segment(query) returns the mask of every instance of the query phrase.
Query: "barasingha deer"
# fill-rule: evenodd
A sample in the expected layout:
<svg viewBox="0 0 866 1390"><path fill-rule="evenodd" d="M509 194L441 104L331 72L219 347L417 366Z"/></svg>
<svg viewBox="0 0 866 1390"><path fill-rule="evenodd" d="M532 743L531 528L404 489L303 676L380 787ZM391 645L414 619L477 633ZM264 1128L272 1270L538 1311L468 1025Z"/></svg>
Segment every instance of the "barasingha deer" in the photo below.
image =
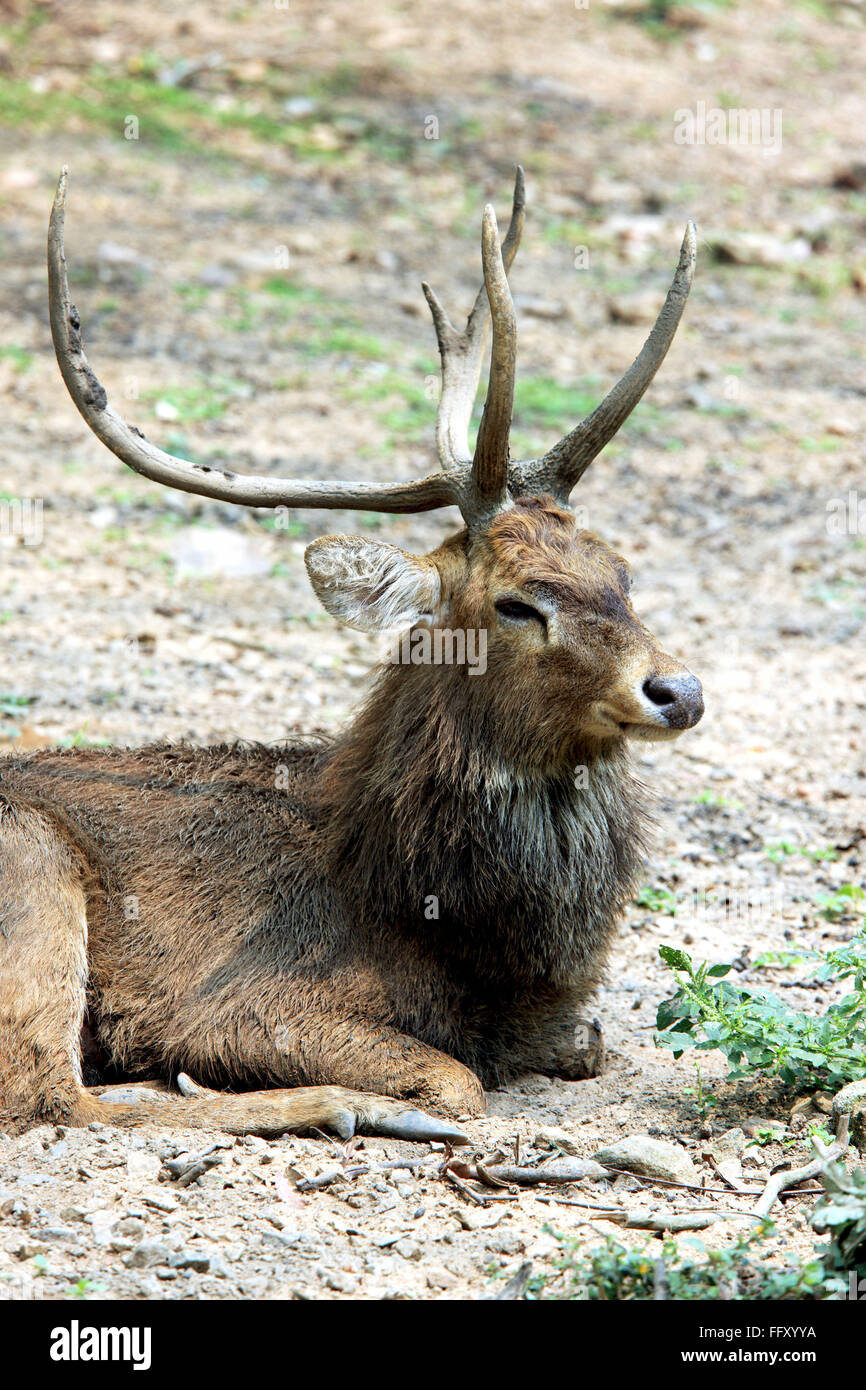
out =
<svg viewBox="0 0 866 1390"><path fill-rule="evenodd" d="M461 333L426 284L443 367L436 433L441 472L388 486L245 476L167 455L114 413L83 352L79 318L69 299L63 242L65 170L53 206L48 241L51 327L59 366L73 401L95 434L132 470L166 486L247 506L347 508L406 514L457 504L465 527L423 558L367 538L327 536L310 544L305 559L314 590L329 613L360 630L485 631L487 671L446 663L386 663L367 703L343 734L271 747L146 747L136 750L46 750L0 763L0 1104L8 1120L131 1123L146 1120L270 1135L313 1128L459 1142L455 1121L484 1112L483 1090L530 1070L573 1079L592 1074L600 1062L600 1034L578 1017L602 976L616 922L632 893L643 852L645 797L630 768L628 740L673 738L702 717L701 684L663 651L631 609L628 566L607 544L581 528L568 502L574 485L640 400L672 341L690 285L696 251L690 224L667 300L638 358L594 412L538 460L514 462L509 455L516 347L515 317L507 277L522 232L525 190L518 170L510 226L501 248L492 206L483 212L483 286ZM489 319L493 336L487 397L473 454L468 434ZM161 1080L164 1090L128 1085L137 1078Z"/></svg>

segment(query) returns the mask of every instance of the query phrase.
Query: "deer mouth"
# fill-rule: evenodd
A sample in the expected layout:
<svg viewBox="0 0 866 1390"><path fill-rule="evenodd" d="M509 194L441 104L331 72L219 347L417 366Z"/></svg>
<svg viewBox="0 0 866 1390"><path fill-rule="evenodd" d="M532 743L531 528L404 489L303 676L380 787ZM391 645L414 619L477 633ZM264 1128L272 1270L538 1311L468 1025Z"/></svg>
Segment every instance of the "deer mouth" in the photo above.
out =
<svg viewBox="0 0 866 1390"><path fill-rule="evenodd" d="M672 727L665 722L639 723L635 722L619 721L618 726L622 735L626 737L641 741L668 741L676 739L684 732L683 728Z"/></svg>

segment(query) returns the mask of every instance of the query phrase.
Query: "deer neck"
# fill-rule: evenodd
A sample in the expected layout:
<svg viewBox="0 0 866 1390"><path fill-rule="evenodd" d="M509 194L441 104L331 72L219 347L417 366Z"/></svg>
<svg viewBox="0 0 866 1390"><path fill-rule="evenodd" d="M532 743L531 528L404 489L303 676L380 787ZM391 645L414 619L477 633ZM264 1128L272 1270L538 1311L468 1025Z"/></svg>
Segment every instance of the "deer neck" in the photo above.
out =
<svg viewBox="0 0 866 1390"><path fill-rule="evenodd" d="M644 792L635 779L624 743L584 751L569 765L534 772L522 762L518 739L492 741L479 716L470 676L420 667L385 670L368 704L335 747L323 774L324 831L330 871L367 923L420 936L447 931L469 954L511 944L509 955L543 971L571 970L598 937L609 931L631 895L645 848Z"/></svg>

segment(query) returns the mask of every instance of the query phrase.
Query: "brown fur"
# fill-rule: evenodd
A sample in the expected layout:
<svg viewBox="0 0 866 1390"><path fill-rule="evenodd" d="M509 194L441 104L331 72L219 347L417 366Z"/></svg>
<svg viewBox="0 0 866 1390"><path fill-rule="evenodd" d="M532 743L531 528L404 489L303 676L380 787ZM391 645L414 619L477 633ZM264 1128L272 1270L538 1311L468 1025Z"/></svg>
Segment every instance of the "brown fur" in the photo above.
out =
<svg viewBox="0 0 866 1390"><path fill-rule="evenodd" d="M633 777L623 736L599 731L599 702L630 722L635 678L679 670L632 613L625 562L549 499L523 499L478 533L461 532L422 562L441 586L433 626L488 630L487 674L449 665L389 665L350 729L338 738L276 746L47 751L0 763L0 1103L7 1116L83 1122L95 1116L131 1120L173 1113L181 1122L268 1133L320 1125L386 1127L409 1101L451 1116L482 1111L482 1089L530 1070L580 1077L599 1064L596 1032L575 1039L577 1012L598 986L616 922L633 888L643 849L645 794ZM190 1072L213 1086L257 1090L253 1096L134 1097L115 1106L85 1088L79 1042L85 1012L104 1080ZM494 604L513 595L548 605L548 624L502 622ZM268 1092L272 1086L326 1089Z"/></svg>

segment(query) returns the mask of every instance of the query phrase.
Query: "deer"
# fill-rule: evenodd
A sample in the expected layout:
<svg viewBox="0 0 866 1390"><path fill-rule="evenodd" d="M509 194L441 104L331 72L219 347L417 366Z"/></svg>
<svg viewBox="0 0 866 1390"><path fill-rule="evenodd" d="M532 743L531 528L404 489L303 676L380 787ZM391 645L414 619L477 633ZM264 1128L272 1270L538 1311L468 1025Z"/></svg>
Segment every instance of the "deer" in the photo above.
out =
<svg viewBox="0 0 866 1390"><path fill-rule="evenodd" d="M517 167L509 226L501 243L493 206L484 208L481 243L483 281L464 329L458 330L425 282L442 366L435 430L439 470L427 477L389 484L250 476L165 453L114 411L84 352L79 314L70 301L64 245L67 169L61 173L48 228L50 330L62 379L85 423L135 473L170 488L254 508L344 508L402 515L457 505L464 526L423 557L366 536L325 535L305 549L306 568L317 599L339 622L367 633L473 631L486 633L486 670L448 661L386 661L354 721L343 732L263 745L43 749L0 759L0 1110L5 1124L160 1124L266 1136L325 1131L454 1144L468 1142L462 1124L485 1113L485 1092L530 1072L576 1080L597 1074L604 1060L600 1024L585 1017L645 857L649 817L629 749L633 740L674 740L703 716L699 678L665 652L631 607L629 566L569 505L573 487L639 402L668 351L683 312L695 265L695 228L688 223L668 296L637 358L593 412L541 457L520 462L509 456L518 334L508 278L524 225L524 175ZM489 380L474 450L468 434L490 328Z"/></svg>

